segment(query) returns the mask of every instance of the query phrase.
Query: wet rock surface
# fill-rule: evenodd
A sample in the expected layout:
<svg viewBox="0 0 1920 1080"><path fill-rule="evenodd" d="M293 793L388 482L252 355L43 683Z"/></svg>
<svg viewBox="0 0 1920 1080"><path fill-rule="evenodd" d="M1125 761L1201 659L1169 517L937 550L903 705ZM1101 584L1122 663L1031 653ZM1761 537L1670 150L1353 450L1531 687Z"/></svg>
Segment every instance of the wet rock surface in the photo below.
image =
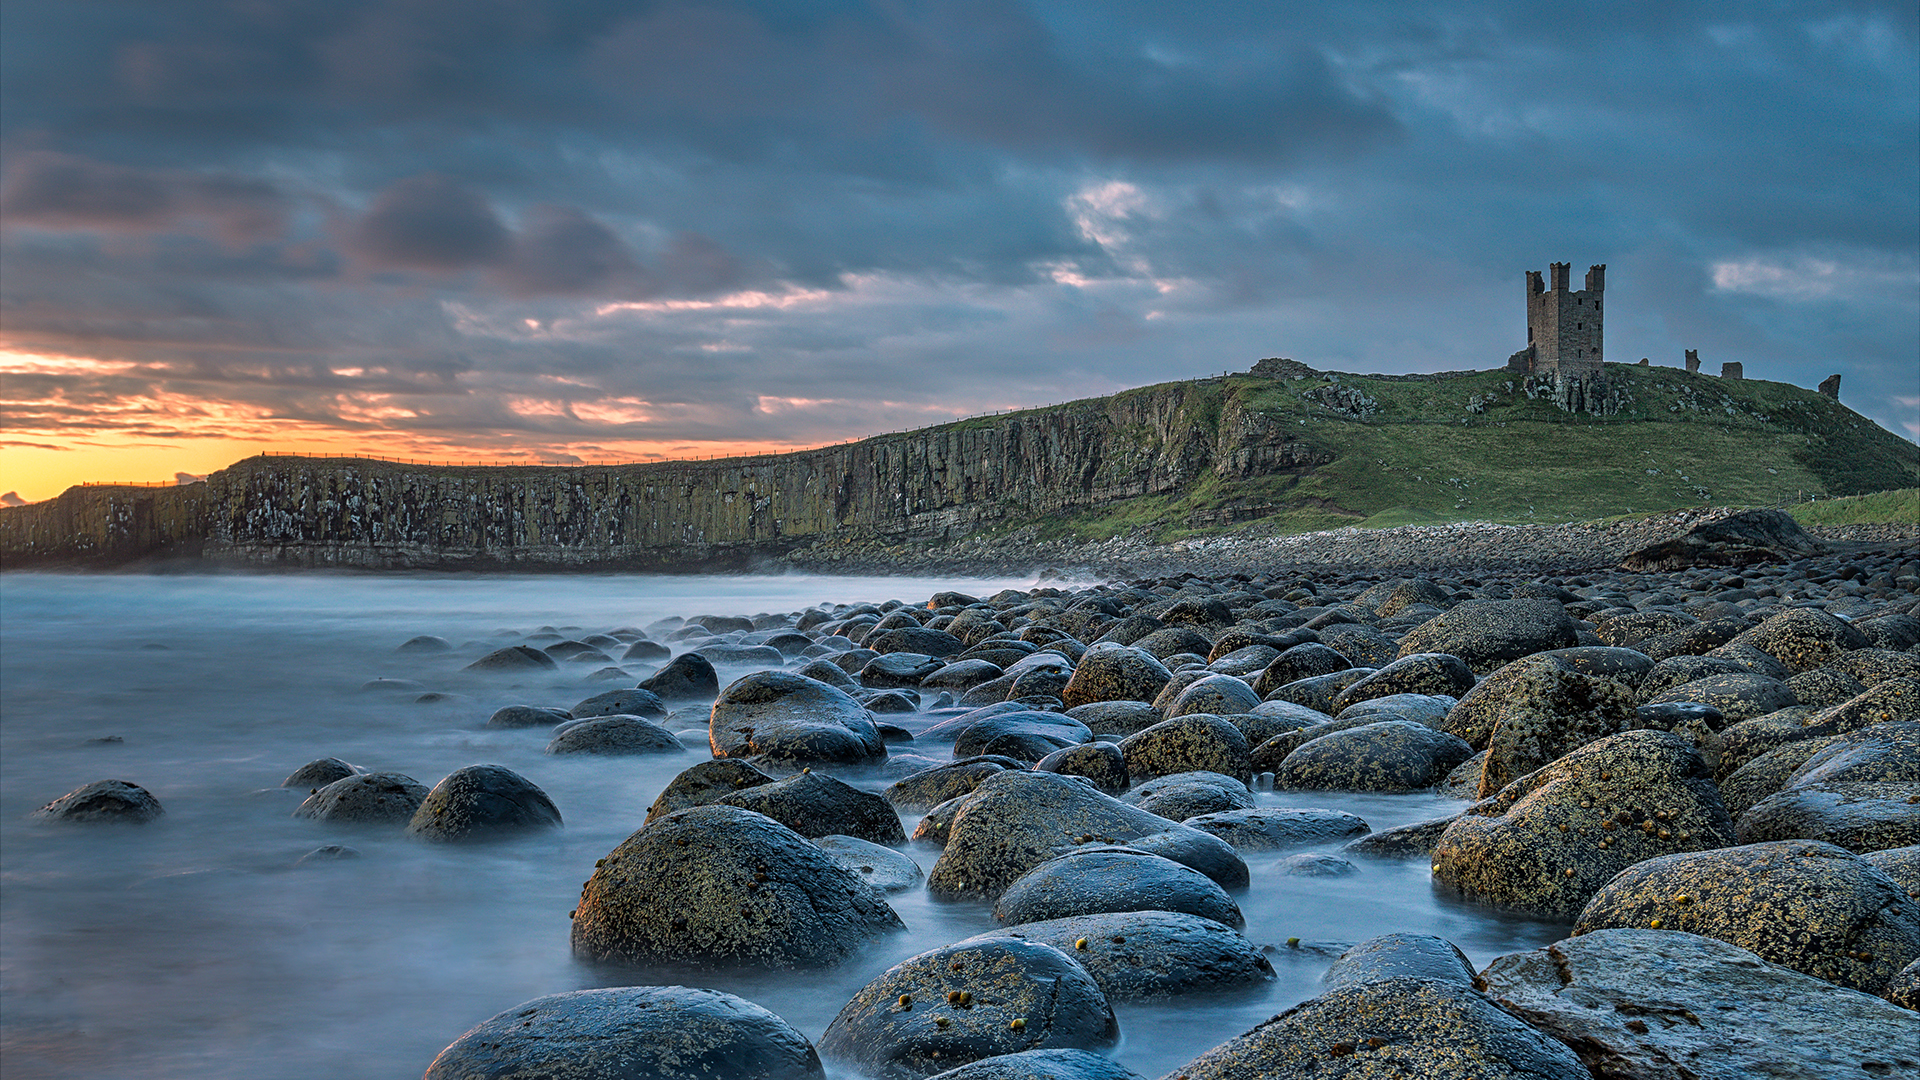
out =
<svg viewBox="0 0 1920 1080"><path fill-rule="evenodd" d="M1411 791L1436 786L1452 769L1472 756L1472 748L1462 740L1419 723L1402 720L1387 720L1333 732L1303 742L1280 762L1274 773L1275 788L1395 792Z"/></svg>
<svg viewBox="0 0 1920 1080"><path fill-rule="evenodd" d="M1110 1005L1091 975L1066 953L1042 943L1008 938L980 938L933 950L893 966L860 991L829 1024L818 1045L823 1057L882 1080L913 1080L980 1059L1036 1049L1099 1049L1116 1041L1119 1029Z"/></svg>
<svg viewBox="0 0 1920 1080"><path fill-rule="evenodd" d="M550 1080L705 1080L722 1075L740 1080L825 1080L816 1050L803 1034L769 1011L730 993L679 986L631 986L556 994L522 1003L476 1026L442 1051L428 1068L425 1080L469 1080L473 1078L541 1077Z"/></svg>
<svg viewBox="0 0 1920 1080"><path fill-rule="evenodd" d="M1011 883L994 903L993 916L1004 925L1044 921L1105 912L1164 910L1191 914L1236 928L1244 926L1244 919L1237 905L1218 884L1192 868L1141 850L1108 847L1071 852L1042 863Z"/></svg>
<svg viewBox="0 0 1920 1080"><path fill-rule="evenodd" d="M1273 967L1262 951L1238 931L1214 919L1174 911L1150 909L1094 914L1012 925L975 938L1010 937L1046 943L1079 961L1111 1001L1159 998L1194 993L1216 993L1256 986L1274 979Z"/></svg>
<svg viewBox="0 0 1920 1080"><path fill-rule="evenodd" d="M385 772L369 772L346 777L325 786L310 794L293 812L295 817L338 823L366 825L406 825L429 793L427 788L404 774Z"/></svg>
<svg viewBox="0 0 1920 1080"><path fill-rule="evenodd" d="M844 691L806 677L779 671L764 671L748 675L729 685L713 704L709 726L710 745L715 757L751 759L780 767L799 767L811 764L861 764L886 757L887 749L867 710Z"/></svg>
<svg viewBox="0 0 1920 1080"><path fill-rule="evenodd" d="M441 780L421 801L407 825L407 834L436 843L476 842L561 827L561 814L544 791L519 774L499 765L477 765L461 768Z"/></svg>
<svg viewBox="0 0 1920 1080"><path fill-rule="evenodd" d="M122 780L101 780L82 786L35 810L31 816L44 820L80 823L146 823L164 815L164 810L158 800L144 788Z"/></svg>
<svg viewBox="0 0 1920 1080"><path fill-rule="evenodd" d="M806 837L817 838L836 834L854 837L880 845L903 844L907 838L897 814L885 798L810 769L781 781L746 787L715 800L717 804L734 806L764 814Z"/></svg>
<svg viewBox="0 0 1920 1080"><path fill-rule="evenodd" d="M1920 1046L1913 1037L1917 1017L1893 1004L1769 962L1750 951L1713 938L1669 930L1609 929L1586 933L1537 950L1498 957L1482 973L1485 992L1507 1010L1572 1047L1595 1076L1682 1080L1693 1078L1903 1076L1920 1071Z"/></svg>

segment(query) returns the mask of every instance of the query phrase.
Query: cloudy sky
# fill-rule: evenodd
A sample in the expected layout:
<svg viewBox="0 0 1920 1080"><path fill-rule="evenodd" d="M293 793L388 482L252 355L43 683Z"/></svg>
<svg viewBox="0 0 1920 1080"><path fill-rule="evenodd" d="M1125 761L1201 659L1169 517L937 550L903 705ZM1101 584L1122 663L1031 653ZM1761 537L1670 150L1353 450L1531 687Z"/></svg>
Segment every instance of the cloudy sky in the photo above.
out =
<svg viewBox="0 0 1920 1080"><path fill-rule="evenodd" d="M1608 359L1680 365L1683 349L1804 387L1841 372L1843 401L1894 431L1920 436L1920 17L1913 2L1638 5L1322 3L508 0L8 0L0 27L0 489L42 499L79 480L154 480L213 469L260 448L467 459L624 460L810 445L1292 357L1322 369L1388 372L1496 367L1525 340L1523 273L1555 261L1609 265Z"/></svg>

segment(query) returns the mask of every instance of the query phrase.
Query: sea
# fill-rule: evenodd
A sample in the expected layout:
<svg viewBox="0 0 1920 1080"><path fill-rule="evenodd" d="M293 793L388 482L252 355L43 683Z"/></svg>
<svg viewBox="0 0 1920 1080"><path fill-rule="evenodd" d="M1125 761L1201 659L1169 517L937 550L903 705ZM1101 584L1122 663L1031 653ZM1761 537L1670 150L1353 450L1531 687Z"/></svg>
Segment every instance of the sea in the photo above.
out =
<svg viewBox="0 0 1920 1080"><path fill-rule="evenodd" d="M904 958L995 928L986 905L933 901L922 888L889 898L908 928L829 971L604 970L573 959L568 916L595 862L636 830L662 787L707 752L629 757L548 756L545 729L487 730L487 718L504 704L568 705L639 679L590 680L604 665L567 663L542 676L480 676L462 669L484 652L546 632L573 638L680 616L796 613L813 606L894 600L917 605L942 589L980 595L1037 585L1033 579L787 576L260 574L0 574L0 1072L7 1078L298 1080L419 1077L442 1048L490 1016L544 994L619 984L673 984L724 989L772 1010L814 1040L862 986ZM1157 1077L1321 991L1321 976L1340 948L1390 931L1441 935L1476 964L1560 939L1568 928L1463 903L1433 888L1425 860L1359 860L1345 877L1286 877L1276 855L1251 855L1251 887L1237 896L1249 938L1269 949L1278 978L1251 991L1115 1005L1122 1036L1110 1055L1143 1077ZM291 816L306 792L279 786L302 763L328 756L432 784L462 765L503 764L546 790L566 820L561 830L483 845L433 846L390 830L342 828ZM145 826L84 826L32 819L36 807L99 779L122 779L152 791L167 813ZM1432 794L1381 795L1259 791L1260 805L1333 808L1362 816L1375 830L1448 815L1466 804ZM875 792L913 768L950 758L950 748L896 744L888 767L838 776ZM456 647L440 655L396 651L414 635L439 635ZM296 863L327 844L349 845L360 857ZM677 715L684 742L699 743L700 717ZM938 849L911 843L905 851L930 870ZM723 683L753 669L722 669ZM929 718L888 717L911 728Z"/></svg>

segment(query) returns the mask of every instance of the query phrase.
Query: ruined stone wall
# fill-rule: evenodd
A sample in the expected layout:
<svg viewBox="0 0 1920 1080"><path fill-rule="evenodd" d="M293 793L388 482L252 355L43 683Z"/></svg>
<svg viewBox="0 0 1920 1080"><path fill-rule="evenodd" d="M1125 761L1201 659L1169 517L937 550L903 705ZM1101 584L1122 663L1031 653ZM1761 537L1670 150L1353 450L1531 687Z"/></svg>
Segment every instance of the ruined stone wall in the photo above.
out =
<svg viewBox="0 0 1920 1080"><path fill-rule="evenodd" d="M224 563L378 567L664 568L742 564L826 537L951 539L998 520L1079 509L1184 487L1209 470L1231 479L1330 459L1261 414L1223 403L1219 384L1205 381L1146 388L1102 399L782 455L609 467L426 467L360 459L269 457L250 458L185 489L80 488L49 502L0 511L0 557L8 567L66 561L122 562L154 555L184 554Z"/></svg>

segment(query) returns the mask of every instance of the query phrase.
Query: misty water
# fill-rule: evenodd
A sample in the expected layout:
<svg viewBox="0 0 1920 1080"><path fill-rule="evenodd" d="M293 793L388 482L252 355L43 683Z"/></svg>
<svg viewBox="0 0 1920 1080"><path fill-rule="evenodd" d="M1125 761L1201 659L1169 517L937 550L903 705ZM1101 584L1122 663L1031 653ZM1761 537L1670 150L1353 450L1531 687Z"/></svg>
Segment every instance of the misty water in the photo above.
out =
<svg viewBox="0 0 1920 1080"><path fill-rule="evenodd" d="M890 898L908 929L829 972L604 971L569 955L569 913L595 862L641 825L647 807L673 775L706 755L549 757L546 730L485 730L486 719L502 704L567 705L628 682L588 682L597 664L569 664L539 677L483 678L460 670L484 651L550 625L573 637L680 615L794 612L825 602L921 602L943 588L983 595L1033 581L806 577L228 575L110 576L11 574L0 577L0 1042L6 1077L417 1078L441 1048L484 1018L539 995L626 982L723 988L770 1008L816 1041L841 1005L890 964L994 926L984 905L933 903L922 890ZM1317 992L1333 947L1392 931L1442 934L1476 963L1559 938L1565 927L1504 917L1436 895L1424 861L1365 861L1347 878L1282 877L1276 856L1254 856L1251 888L1238 896L1252 941L1270 945L1278 979L1256 992L1117 1005L1122 1040L1111 1054L1143 1077L1155 1077ZM398 832L344 829L290 816L305 793L277 787L299 765L323 755L410 775L428 786L464 764L503 764L543 787L566 817L563 831L481 846L428 846ZM147 826L58 825L28 818L36 807L82 784L112 777L153 791L167 815ZM1376 829L1442 816L1463 804L1428 794L1390 796L1260 793L1261 805L1330 807L1361 815ZM899 744L887 769L835 774L873 791L925 762ZM417 634L441 635L460 647L450 655L396 654L396 646ZM357 847L363 858L294 865L302 855L331 842ZM412 680L445 697L423 703L420 692L363 689L378 678ZM939 852L914 844L907 851L928 869Z"/></svg>

